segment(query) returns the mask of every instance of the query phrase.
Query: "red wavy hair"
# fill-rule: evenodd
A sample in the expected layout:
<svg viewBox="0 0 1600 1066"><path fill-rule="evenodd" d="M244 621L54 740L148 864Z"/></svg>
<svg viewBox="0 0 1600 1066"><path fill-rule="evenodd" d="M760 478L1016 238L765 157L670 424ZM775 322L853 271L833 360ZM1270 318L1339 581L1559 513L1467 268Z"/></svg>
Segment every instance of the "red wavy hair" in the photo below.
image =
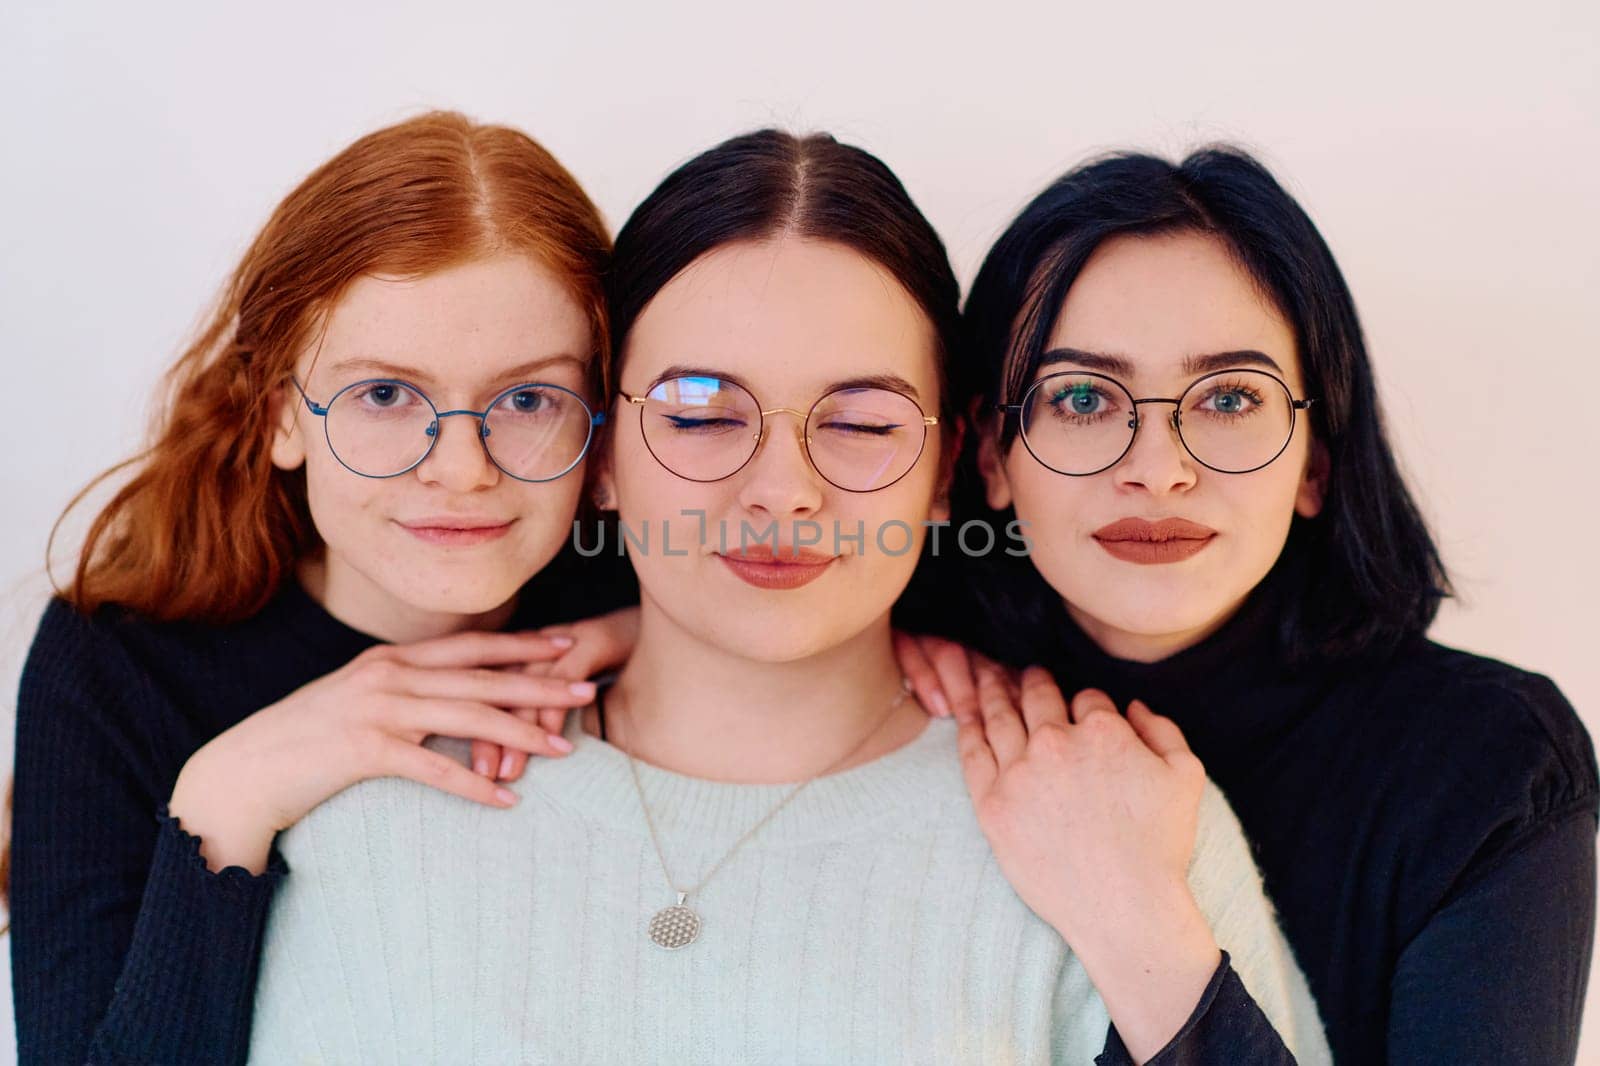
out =
<svg viewBox="0 0 1600 1066"><path fill-rule="evenodd" d="M286 473L271 464L272 398L349 283L366 274L418 276L487 255L516 251L532 256L566 282L592 323L591 386L601 398L609 394L608 337L602 282L612 243L599 212L569 172L529 136L508 127L478 124L455 112L432 112L363 136L312 173L280 203L235 269L207 323L163 378L164 399L147 450L101 474L73 498L50 532L51 547L63 521L99 483L131 467L135 473L96 516L86 534L71 586L55 590L83 614L113 603L161 620L234 621L261 611L304 554L320 544L308 509L303 469ZM9 903L9 839L0 861L0 891Z"/></svg>

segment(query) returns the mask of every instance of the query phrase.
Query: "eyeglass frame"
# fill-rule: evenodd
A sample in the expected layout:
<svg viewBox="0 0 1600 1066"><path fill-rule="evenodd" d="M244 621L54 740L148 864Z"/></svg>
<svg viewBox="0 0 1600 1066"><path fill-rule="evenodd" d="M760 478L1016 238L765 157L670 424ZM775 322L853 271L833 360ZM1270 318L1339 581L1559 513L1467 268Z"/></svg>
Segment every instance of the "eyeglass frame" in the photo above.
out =
<svg viewBox="0 0 1600 1066"><path fill-rule="evenodd" d="M794 408L782 407L764 409L752 390L736 382L723 378L716 379L743 390L756 405L759 421L750 453L734 470L718 478L702 479L687 477L666 464L651 446L649 435L644 426L644 410L649 398L648 392L667 382L699 377L704 378L711 375L681 375L654 382L642 396L635 396L619 388L616 396L638 407L641 436L649 452L659 465L673 475L698 484L710 484L726 480L736 475L756 457L765 434L766 418L769 414L788 413L802 420L802 429L809 425L809 419L821 403L836 393L877 389L901 396L917 410L921 418L922 436L917 454L904 472L886 484L867 489L853 489L839 485L822 472L811 452L812 435L806 431L801 434L807 460L816 474L841 491L863 493L880 491L896 484L910 473L925 451L928 427L939 424L939 416L926 414L914 398L898 390L877 386L845 385L824 391L804 414Z"/></svg>
<svg viewBox="0 0 1600 1066"><path fill-rule="evenodd" d="M1184 451L1196 462L1208 469L1221 474L1246 474L1258 471L1275 462L1292 442L1297 422L1297 412L1309 409L1317 400L1313 398L1296 400L1287 383L1270 372L1252 367L1236 367L1213 371L1196 378L1175 398L1135 398L1131 390L1115 377L1091 371L1061 371L1036 379L1025 392L1020 403L995 403L994 410L1014 413L1025 448L1040 465L1062 476L1077 477L1095 476L1118 465L1134 447L1140 427L1145 423L1138 410L1138 405L1151 403L1174 404L1174 409L1167 421L1173 428ZM1244 470L1225 470L1207 463L1193 452L1183 434L1181 418L1182 402L1195 387L1212 378L1240 373L1250 373L1266 377L1281 387L1290 404L1290 424L1282 444L1272 457L1257 466ZM1132 411L1129 426L1132 432L1124 449L1111 462L1093 471L1076 473L1060 470L1048 463L1035 452L1028 438L1022 414L1032 395L1040 386L1056 377L1089 377L1107 381L1114 385L1129 399Z"/></svg>
<svg viewBox="0 0 1600 1066"><path fill-rule="evenodd" d="M584 459L594 440L596 428L606 421L605 411L594 412L581 395L568 387L546 382L526 382L511 386L496 394L484 410L460 409L440 412L428 394L414 383L399 378L371 378L359 380L341 388L326 403L320 405L311 400L296 376L291 374L288 379L296 386L310 413L323 419L324 437L333 456L346 469L359 476L375 479L386 479L401 476L421 465L431 454L439 438L439 420L455 415L470 415L478 418L480 423L478 437L485 455L494 466L509 477L525 483L537 484L557 480L569 473ZM331 439L328 428L327 415L332 406L345 392L366 384L394 384L410 389L423 399L434 413L432 423L425 432L429 439L428 445L420 457L408 466L392 474L380 475L369 474L351 467L339 454ZM549 477L537 479L520 477L500 464L487 445L488 429L486 418L505 396L531 388L559 390L573 396L588 415L588 426L586 438L575 459L559 472Z"/></svg>

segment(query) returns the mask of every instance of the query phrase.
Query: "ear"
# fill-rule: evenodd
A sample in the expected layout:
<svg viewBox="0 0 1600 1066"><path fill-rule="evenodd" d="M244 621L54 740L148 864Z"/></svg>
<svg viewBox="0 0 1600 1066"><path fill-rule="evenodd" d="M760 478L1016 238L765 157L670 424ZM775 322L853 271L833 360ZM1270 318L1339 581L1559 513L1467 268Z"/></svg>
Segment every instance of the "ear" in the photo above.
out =
<svg viewBox="0 0 1600 1066"><path fill-rule="evenodd" d="M1313 438L1304 474L1296 494L1295 512L1303 518L1313 518L1320 514L1324 504L1331 468L1331 461L1327 447L1322 441Z"/></svg>
<svg viewBox="0 0 1600 1066"><path fill-rule="evenodd" d="M594 459L594 469L590 481L591 498L596 508L601 511L614 511L618 509L615 488L611 468L609 449L601 449Z"/></svg>
<svg viewBox="0 0 1600 1066"><path fill-rule="evenodd" d="M270 409L274 428L271 449L271 460L275 466L286 471L297 469L306 462L305 437L299 426L298 417L301 401L291 384L287 383L274 393Z"/></svg>
<svg viewBox="0 0 1600 1066"><path fill-rule="evenodd" d="M986 417L987 412L982 411L982 397L975 397L969 407L969 416L978 439L978 469L985 483L987 504L993 511L1002 511L1011 506L1013 498L1003 460L999 450L997 419Z"/></svg>

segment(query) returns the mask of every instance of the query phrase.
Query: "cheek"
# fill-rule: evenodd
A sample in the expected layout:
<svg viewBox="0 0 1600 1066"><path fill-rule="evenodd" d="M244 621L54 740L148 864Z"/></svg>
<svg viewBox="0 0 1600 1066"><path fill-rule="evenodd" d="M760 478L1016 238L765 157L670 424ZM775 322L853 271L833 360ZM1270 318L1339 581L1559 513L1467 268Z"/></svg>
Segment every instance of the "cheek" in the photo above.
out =
<svg viewBox="0 0 1600 1066"><path fill-rule="evenodd" d="M1080 542L1085 531L1079 527L1092 510L1085 505L1093 490L1093 479L1078 479L1057 475L1028 458L1024 461L1008 464L1007 475L1012 488L1013 502L1017 519L1025 523L1023 531L1033 543L1033 556L1043 558L1053 571L1070 565L1083 549Z"/></svg>
<svg viewBox="0 0 1600 1066"><path fill-rule="evenodd" d="M373 509L383 491L384 482L355 475L324 454L308 456L305 467L308 502L318 533L325 542L336 545L358 538L363 514Z"/></svg>
<svg viewBox="0 0 1600 1066"><path fill-rule="evenodd" d="M694 489L693 484L678 478L660 466L646 447L636 427L629 426L612 443L607 465L615 496L614 505L623 517L663 514L686 495L682 490L683 485Z"/></svg>
<svg viewBox="0 0 1600 1066"><path fill-rule="evenodd" d="M582 464L554 482L522 484L514 481L502 486L504 491L516 495L515 513L519 516L520 542L527 546L527 557L542 566L560 550L563 544L571 535L585 483L583 468Z"/></svg>
<svg viewBox="0 0 1600 1066"><path fill-rule="evenodd" d="M1236 475L1219 481L1217 488L1222 505L1218 511L1231 520L1229 532L1239 544L1238 550L1254 563L1275 561L1285 542L1294 513L1294 505L1300 477L1300 465L1296 462L1284 462L1291 457L1287 454L1270 467L1250 475Z"/></svg>

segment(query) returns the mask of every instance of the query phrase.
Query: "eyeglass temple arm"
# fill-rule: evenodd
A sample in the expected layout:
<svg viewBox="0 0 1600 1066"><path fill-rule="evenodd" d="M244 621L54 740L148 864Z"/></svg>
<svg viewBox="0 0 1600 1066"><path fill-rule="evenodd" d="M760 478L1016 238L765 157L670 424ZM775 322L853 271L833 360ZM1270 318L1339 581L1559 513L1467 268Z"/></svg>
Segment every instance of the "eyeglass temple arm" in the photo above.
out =
<svg viewBox="0 0 1600 1066"><path fill-rule="evenodd" d="M326 406L319 405L310 399L294 375L290 375L290 380L295 386L311 413L317 416L326 416L328 410Z"/></svg>

